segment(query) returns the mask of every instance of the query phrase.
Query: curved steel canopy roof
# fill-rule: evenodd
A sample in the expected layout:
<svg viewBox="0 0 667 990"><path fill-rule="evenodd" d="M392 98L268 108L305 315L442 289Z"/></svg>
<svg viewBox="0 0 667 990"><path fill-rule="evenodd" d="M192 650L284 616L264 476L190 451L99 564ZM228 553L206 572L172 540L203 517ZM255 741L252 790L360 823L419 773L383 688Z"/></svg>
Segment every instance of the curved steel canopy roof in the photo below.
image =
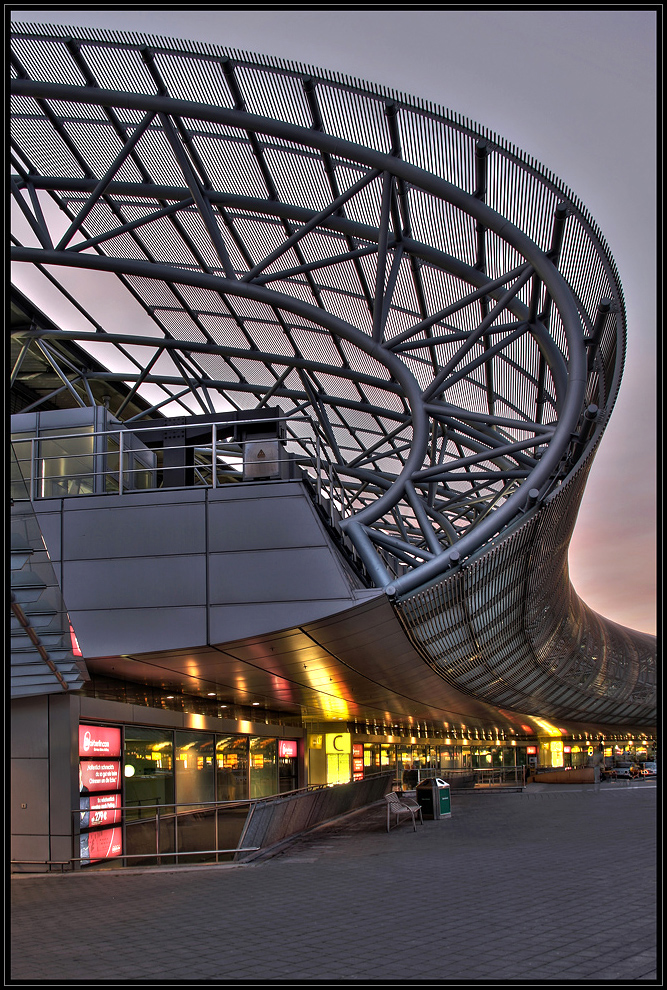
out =
<svg viewBox="0 0 667 990"><path fill-rule="evenodd" d="M314 437L338 484L338 513L374 584L398 600L448 575L555 498L590 460L618 392L625 345L625 317L621 286L603 237L579 200L547 170L495 135L454 114L387 90L296 64L202 44L111 32L16 25L11 42L11 185L17 220L11 258L38 271L66 295L79 322L73 327L20 329L15 375L31 345L50 351L50 340L73 339L108 369L61 369L72 395L85 405L100 381L122 381L130 390L116 412L129 423L149 414L182 415L254 409L278 402L286 418L288 447L314 476ZM136 394L149 409L127 418L128 401ZM566 537L557 581L566 578Z"/></svg>

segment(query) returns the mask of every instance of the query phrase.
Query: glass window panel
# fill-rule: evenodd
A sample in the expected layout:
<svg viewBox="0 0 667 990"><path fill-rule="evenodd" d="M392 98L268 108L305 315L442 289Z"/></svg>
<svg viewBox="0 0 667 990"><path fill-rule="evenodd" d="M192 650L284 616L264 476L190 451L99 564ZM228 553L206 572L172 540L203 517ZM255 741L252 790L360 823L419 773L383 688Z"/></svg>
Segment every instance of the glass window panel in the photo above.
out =
<svg viewBox="0 0 667 990"><path fill-rule="evenodd" d="M44 430L40 437L39 448L39 472L38 495L45 498L81 494L92 494L94 489L93 425L84 427Z"/></svg>
<svg viewBox="0 0 667 990"><path fill-rule="evenodd" d="M267 796L278 793L277 755L277 742L275 738L253 737L250 741L250 797L255 798Z"/></svg>
<svg viewBox="0 0 667 990"><path fill-rule="evenodd" d="M403 745L399 744L397 748L397 756L399 768L404 769L411 768L412 762L412 747L409 745Z"/></svg>
<svg viewBox="0 0 667 990"><path fill-rule="evenodd" d="M381 744L381 769L395 769L396 765L396 748L394 744Z"/></svg>
<svg viewBox="0 0 667 990"><path fill-rule="evenodd" d="M175 757L176 791L179 809L186 810L184 806L211 803L215 800L214 759L214 736L185 730L175 732ZM188 811L194 810L187 807Z"/></svg>
<svg viewBox="0 0 667 990"><path fill-rule="evenodd" d="M174 797L173 735L170 730L128 725L125 729L124 759L125 805L136 806L136 811L129 807L126 816L127 820L142 817L154 817L156 812L154 807L146 807L153 805L173 805Z"/></svg>
<svg viewBox="0 0 667 990"><path fill-rule="evenodd" d="M32 470L30 461L31 455L31 445L30 441L31 433L13 433L11 439L14 456L11 459L11 492L10 497L17 499L24 499L29 497L29 487Z"/></svg>
<svg viewBox="0 0 667 990"><path fill-rule="evenodd" d="M217 801L228 801L248 798L248 736L218 736L216 743L216 763Z"/></svg>
<svg viewBox="0 0 667 990"><path fill-rule="evenodd" d="M114 438L108 435L106 444L107 450L105 473L105 491L110 492L118 492L119 488L118 476L119 466L119 442Z"/></svg>

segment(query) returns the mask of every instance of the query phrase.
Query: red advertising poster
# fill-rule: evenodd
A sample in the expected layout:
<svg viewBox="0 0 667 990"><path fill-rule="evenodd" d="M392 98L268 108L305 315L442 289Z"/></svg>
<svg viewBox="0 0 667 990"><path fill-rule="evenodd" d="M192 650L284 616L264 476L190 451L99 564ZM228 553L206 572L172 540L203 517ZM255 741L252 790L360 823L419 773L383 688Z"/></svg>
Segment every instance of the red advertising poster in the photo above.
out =
<svg viewBox="0 0 667 990"><path fill-rule="evenodd" d="M82 759L79 764L80 780L80 794L95 792L121 790L121 764L119 760L90 760Z"/></svg>
<svg viewBox="0 0 667 990"><path fill-rule="evenodd" d="M80 835L80 854L82 865L122 855L122 831L120 827L111 827L89 832Z"/></svg>
<svg viewBox="0 0 667 990"><path fill-rule="evenodd" d="M79 757L96 757L121 758L121 728L104 727L81 724L79 728Z"/></svg>
<svg viewBox="0 0 667 990"><path fill-rule="evenodd" d="M121 796L119 792L112 794L95 794L87 795L83 794L80 796L81 828L95 827L116 824L121 821Z"/></svg>
<svg viewBox="0 0 667 990"><path fill-rule="evenodd" d="M297 757L297 740L284 740L280 739L278 742L278 754L280 758L291 757Z"/></svg>

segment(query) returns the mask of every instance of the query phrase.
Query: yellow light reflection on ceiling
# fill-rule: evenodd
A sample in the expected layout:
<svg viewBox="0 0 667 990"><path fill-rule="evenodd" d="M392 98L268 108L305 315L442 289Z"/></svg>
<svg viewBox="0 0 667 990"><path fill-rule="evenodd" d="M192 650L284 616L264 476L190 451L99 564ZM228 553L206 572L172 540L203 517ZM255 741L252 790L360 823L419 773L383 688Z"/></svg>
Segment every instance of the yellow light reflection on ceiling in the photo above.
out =
<svg viewBox="0 0 667 990"><path fill-rule="evenodd" d="M350 718L348 699L343 696L340 684L332 680L329 667L318 663L315 659L311 659L301 675L307 684L317 695L324 717L332 720Z"/></svg>
<svg viewBox="0 0 667 990"><path fill-rule="evenodd" d="M541 726L548 736L553 737L558 737L560 738L562 734L561 730L544 720L539 718L535 718L534 720L537 724Z"/></svg>

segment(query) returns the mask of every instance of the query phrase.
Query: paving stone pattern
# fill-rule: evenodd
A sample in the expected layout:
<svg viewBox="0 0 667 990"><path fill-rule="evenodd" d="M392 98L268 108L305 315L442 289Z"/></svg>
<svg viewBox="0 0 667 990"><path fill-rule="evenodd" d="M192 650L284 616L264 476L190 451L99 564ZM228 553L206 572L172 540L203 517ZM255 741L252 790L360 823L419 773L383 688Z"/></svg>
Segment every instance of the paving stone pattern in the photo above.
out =
<svg viewBox="0 0 667 990"><path fill-rule="evenodd" d="M612 782L596 787L529 786L522 794L452 793L452 817L413 828L409 816L387 835L384 803L319 828L265 859L250 865L100 872L12 878L11 980L38 983L318 983L535 983L659 982L656 943L656 786L645 781L634 785Z"/></svg>

